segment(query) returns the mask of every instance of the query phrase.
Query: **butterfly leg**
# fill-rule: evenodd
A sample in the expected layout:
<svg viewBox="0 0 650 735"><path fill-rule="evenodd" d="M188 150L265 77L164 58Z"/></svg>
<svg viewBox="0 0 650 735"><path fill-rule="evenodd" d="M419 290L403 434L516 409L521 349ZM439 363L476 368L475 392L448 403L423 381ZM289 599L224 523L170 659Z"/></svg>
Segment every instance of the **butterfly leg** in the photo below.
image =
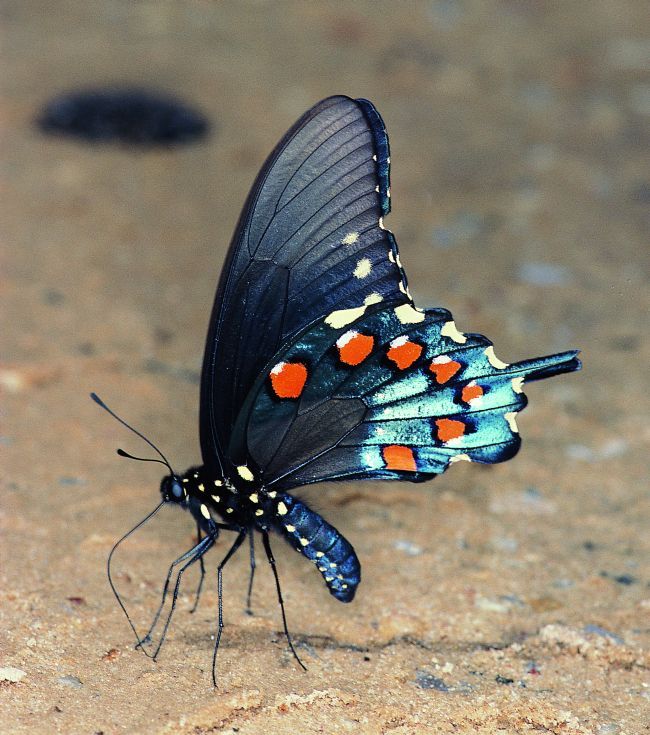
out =
<svg viewBox="0 0 650 735"><path fill-rule="evenodd" d="M251 600L256 564L255 560L254 537L254 529L250 529L249 534L250 562L250 574L246 602L245 612L249 615L253 616L253 612L251 608Z"/></svg>
<svg viewBox="0 0 650 735"><path fill-rule="evenodd" d="M205 565L203 556L201 556L199 560L200 570L200 578L196 592L194 604L193 605L189 612L194 613L197 609L201 592L205 577ZM200 544L202 537L202 533L201 526L197 520L197 531L198 541Z"/></svg>
<svg viewBox="0 0 650 735"><path fill-rule="evenodd" d="M181 562L177 559L172 566L185 561L179 570L177 575L172 598L171 607L166 619L160 639L152 658L156 660L164 642L175 608L183 573L193 564L198 560L214 545L217 536L216 533L207 536L198 544L180 558ZM164 607L166 595L166 591L169 586L169 576L166 582L166 588L160 610ZM153 625L148 634L149 639L158 620L155 620Z"/></svg>
<svg viewBox="0 0 650 735"><path fill-rule="evenodd" d="M176 567L198 554L201 561L204 553L213 544L216 537L207 536L199 541L199 543L183 554L171 563L163 586L160 604L147 633L137 644L135 648L141 648L145 645L151 642L151 636L158 623L160 616L165 605L169 589L171 578ZM148 656L149 654L145 651Z"/></svg>
<svg viewBox="0 0 650 735"><path fill-rule="evenodd" d="M268 531L262 531L262 535L263 543L267 558L273 572L282 618L285 636L287 640L290 649L294 657L303 670L307 671L306 667L302 662L297 653L294 647L288 628L286 616L276 564L271 548Z"/></svg>
<svg viewBox="0 0 650 735"><path fill-rule="evenodd" d="M222 560L217 569L218 593L218 629L214 648L212 666L212 678L214 687L217 687L216 672L216 663L218 650L224 625L223 622L223 604L222 571L225 565L236 552L243 542L249 529L241 529L234 542L225 556Z"/></svg>

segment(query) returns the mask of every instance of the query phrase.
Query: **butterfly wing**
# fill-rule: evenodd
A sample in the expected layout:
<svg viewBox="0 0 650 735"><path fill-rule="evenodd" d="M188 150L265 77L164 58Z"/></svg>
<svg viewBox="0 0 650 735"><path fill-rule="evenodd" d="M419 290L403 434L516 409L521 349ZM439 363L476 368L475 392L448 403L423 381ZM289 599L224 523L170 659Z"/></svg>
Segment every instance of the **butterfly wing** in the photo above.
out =
<svg viewBox="0 0 650 735"><path fill-rule="evenodd" d="M520 444L515 415L527 404L522 389L524 382L580 368L574 351L508 365L496 358L491 342L481 335L460 333L446 309L419 311L409 304L368 306L361 315L355 309L336 310L320 320L272 360L258 380L238 420L228 452L241 464L246 464L267 488L286 490L300 485L327 480L371 478L422 481L442 472L456 461L501 462L515 455Z"/></svg>
<svg viewBox="0 0 650 735"><path fill-rule="evenodd" d="M245 204L225 263L212 312L203 365L201 385L200 433L204 463L227 473L233 472L226 451L236 417L261 370L283 344L328 312L381 302L411 303L393 235L383 228L382 218L390 209L388 141L382 120L370 102L334 96L319 103L299 119L274 150L260 172Z"/></svg>

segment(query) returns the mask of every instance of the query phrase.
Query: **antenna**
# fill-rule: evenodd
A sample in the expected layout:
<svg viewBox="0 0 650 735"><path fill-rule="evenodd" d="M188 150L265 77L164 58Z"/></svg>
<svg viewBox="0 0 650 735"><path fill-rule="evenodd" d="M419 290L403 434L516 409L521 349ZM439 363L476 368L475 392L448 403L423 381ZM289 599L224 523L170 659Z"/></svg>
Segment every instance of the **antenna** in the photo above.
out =
<svg viewBox="0 0 650 735"><path fill-rule="evenodd" d="M140 432L130 425L107 406L104 402L96 393L92 392L90 396L92 400L124 426L142 439L159 454L162 460L137 457L126 452L120 449L117 450L117 454L121 456L142 461L149 461L158 462L165 465L169 470L171 475L175 475L173 469L165 456L157 446L149 439Z"/></svg>

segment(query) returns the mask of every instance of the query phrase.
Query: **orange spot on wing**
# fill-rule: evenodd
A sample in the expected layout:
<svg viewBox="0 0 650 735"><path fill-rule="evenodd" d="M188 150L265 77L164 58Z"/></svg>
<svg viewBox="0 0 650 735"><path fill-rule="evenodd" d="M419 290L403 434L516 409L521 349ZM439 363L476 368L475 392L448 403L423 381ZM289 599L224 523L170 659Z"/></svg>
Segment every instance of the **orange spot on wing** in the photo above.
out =
<svg viewBox="0 0 650 735"><path fill-rule="evenodd" d="M461 368L461 364L455 361L449 360L443 362L432 362L429 369L434 375L438 384L443 384L450 380Z"/></svg>
<svg viewBox="0 0 650 735"><path fill-rule="evenodd" d="M473 400L480 397L484 394L483 388L480 386L475 384L473 385L470 384L463 387L461 395L462 401L466 403L470 403Z"/></svg>
<svg viewBox="0 0 650 735"><path fill-rule="evenodd" d="M387 469L394 470L417 471L415 457L412 449L402 445L391 445L383 448L382 453Z"/></svg>
<svg viewBox="0 0 650 735"><path fill-rule="evenodd" d="M303 391L308 375L307 367L301 363L292 363L280 362L271 370L270 377L273 390L276 396L280 398L298 398Z"/></svg>
<svg viewBox="0 0 650 735"><path fill-rule="evenodd" d="M422 346L416 343L407 340L403 341L399 338L391 343L391 346L387 353L387 356L399 369L403 370L411 366L420 356L423 350Z"/></svg>
<svg viewBox="0 0 650 735"><path fill-rule="evenodd" d="M339 359L344 363L351 366L357 366L370 355L374 346L374 336L357 333L352 333L351 336L345 335L336 342L339 350Z"/></svg>
<svg viewBox="0 0 650 735"><path fill-rule="evenodd" d="M463 436L465 432L465 424L461 421L443 418L444 419L437 419L435 422L437 430L438 439L444 443Z"/></svg>

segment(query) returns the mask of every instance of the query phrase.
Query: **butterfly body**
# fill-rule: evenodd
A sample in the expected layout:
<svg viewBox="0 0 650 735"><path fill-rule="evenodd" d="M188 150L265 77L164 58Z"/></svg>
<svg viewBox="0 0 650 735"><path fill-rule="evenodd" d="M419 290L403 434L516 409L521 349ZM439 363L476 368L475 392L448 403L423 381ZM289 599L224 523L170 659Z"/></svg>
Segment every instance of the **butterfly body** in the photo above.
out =
<svg viewBox="0 0 650 735"><path fill-rule="evenodd" d="M371 102L333 96L312 107L286 134L264 164L243 209L222 273L210 320L202 370L199 429L203 464L179 476L172 473L162 481L163 502L175 502L191 512L200 531L198 544L171 565L163 595L163 605L173 570L179 565L174 602L184 569L202 558L223 530L236 533L236 539L218 567L219 625L221 631L221 570L247 536L251 539L251 567L254 571L252 537L259 531L275 576L280 605L282 598L268 534L277 533L318 568L331 594L343 602L351 602L360 581L360 565L351 543L290 490L326 481L382 479L420 482L436 477L458 461L493 463L511 459L521 446L516 416L525 406L524 383L580 369L576 350L509 364L496 357L491 341L482 335L462 332L446 309L419 309L412 300L393 234L383 225L390 208L388 139L381 118ZM293 652L282 607L286 635Z"/></svg>

